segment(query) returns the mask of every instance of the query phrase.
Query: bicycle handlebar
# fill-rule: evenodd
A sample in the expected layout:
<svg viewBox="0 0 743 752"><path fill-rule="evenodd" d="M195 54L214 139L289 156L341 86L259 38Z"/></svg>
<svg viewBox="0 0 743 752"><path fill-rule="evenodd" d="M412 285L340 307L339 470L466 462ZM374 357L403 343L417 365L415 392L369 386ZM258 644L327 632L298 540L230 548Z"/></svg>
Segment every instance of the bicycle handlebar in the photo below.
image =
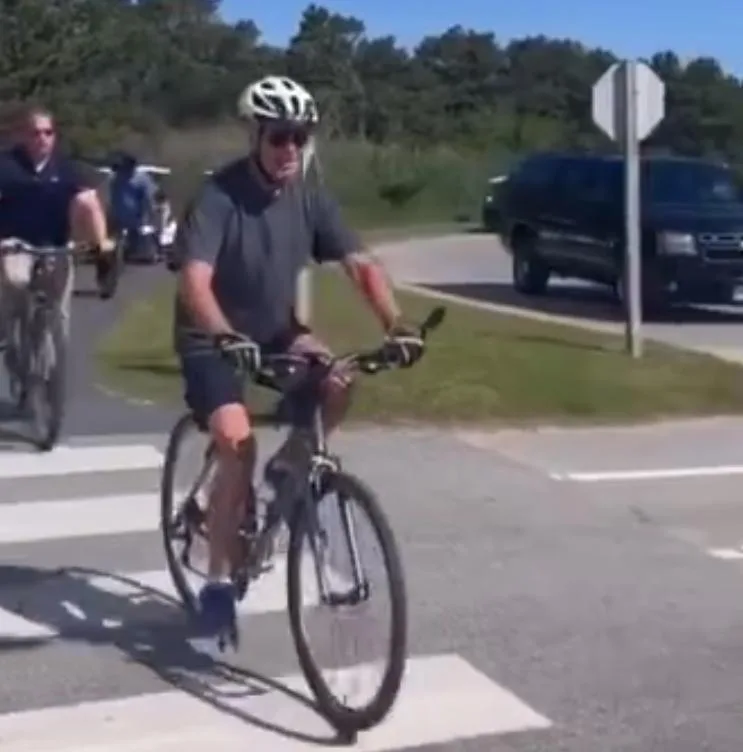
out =
<svg viewBox="0 0 743 752"><path fill-rule="evenodd" d="M391 349L386 343L379 347L366 351L357 351L330 358L323 358L315 353L298 353L261 355L258 371L242 374L257 380L264 379L271 382L282 381L300 381L308 366L321 365L330 370L337 362L370 375L402 365L395 357L397 349ZM243 351L252 350L256 344L248 339L233 341L223 345L219 340L219 336L202 335L212 342L212 347L226 356L235 355ZM418 334L424 342L428 335L442 323L446 314L446 308L441 306L433 309L418 328Z"/></svg>
<svg viewBox="0 0 743 752"><path fill-rule="evenodd" d="M74 244L60 245L41 245L37 246L16 238L9 238L0 241L0 254L7 255L25 253L38 256L61 255L67 255L74 252Z"/></svg>

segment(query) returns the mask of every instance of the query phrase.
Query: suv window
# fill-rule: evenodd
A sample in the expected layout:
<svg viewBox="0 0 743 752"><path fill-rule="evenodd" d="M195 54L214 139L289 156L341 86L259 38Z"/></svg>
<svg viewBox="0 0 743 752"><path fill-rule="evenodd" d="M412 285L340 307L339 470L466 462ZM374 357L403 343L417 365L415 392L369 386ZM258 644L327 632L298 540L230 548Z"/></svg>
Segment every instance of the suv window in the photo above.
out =
<svg viewBox="0 0 743 752"><path fill-rule="evenodd" d="M616 163L595 159L578 158L564 160L560 167L557 180L559 193L573 200L599 202L614 201L621 198L621 185Z"/></svg>
<svg viewBox="0 0 743 752"><path fill-rule="evenodd" d="M653 161L642 164L642 184L643 200L650 203L681 204L724 204L739 203L743 201L743 194L733 172L729 169L718 165L691 162Z"/></svg>
<svg viewBox="0 0 743 752"><path fill-rule="evenodd" d="M555 157L542 156L532 158L525 161L520 168L511 178L517 185L544 187L551 184L555 177L559 160Z"/></svg>
<svg viewBox="0 0 743 752"><path fill-rule="evenodd" d="M594 166L591 161L583 159L565 159L560 165L557 178L557 186L562 194L574 199L577 198L581 199L587 197L595 180Z"/></svg>

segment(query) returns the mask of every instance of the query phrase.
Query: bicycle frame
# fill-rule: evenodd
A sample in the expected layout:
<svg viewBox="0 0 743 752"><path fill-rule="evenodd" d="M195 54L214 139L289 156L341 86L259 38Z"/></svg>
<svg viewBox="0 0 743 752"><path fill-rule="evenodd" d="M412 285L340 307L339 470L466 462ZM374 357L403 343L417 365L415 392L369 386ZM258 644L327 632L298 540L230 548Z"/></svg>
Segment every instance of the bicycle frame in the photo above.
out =
<svg viewBox="0 0 743 752"><path fill-rule="evenodd" d="M256 534L243 528L240 533L249 545L243 561L233 575L239 590L244 594L248 582L259 575L259 569L273 550L273 544L281 522L286 521L288 525L306 524L315 566L319 592L323 601L335 605L357 602L368 597L369 588L363 574L353 517L347 501L338 493L342 527L348 544L354 583L352 590L343 597L331 598L322 560L324 551L318 544L321 538L316 506L341 471L340 459L329 452L327 431L323 417L322 385L333 364L320 357L304 354L297 357L306 359L307 370L298 383L290 373L288 383L277 374L281 371L265 371L252 374L256 383L283 392L271 414L251 417L255 425L288 426L292 429L308 430L312 438L308 465L299 489L266 505L266 513L262 529ZM176 522L185 515L186 529L186 545L190 547L188 505L203 513L194 500L195 490L200 488L214 461L214 448L210 443L199 479L177 512ZM385 367L383 350L378 349L367 353L353 353L341 358L365 373L376 373ZM420 327L420 337L424 341L428 333L440 325L445 315L445 308L439 307L433 310ZM233 349L239 351L242 343L238 342ZM223 354L230 353L230 347L222 350ZM253 484L252 476L247 482ZM256 506L262 502L256 499Z"/></svg>
<svg viewBox="0 0 743 752"><path fill-rule="evenodd" d="M321 535L316 506L328 484L329 478L340 470L340 460L329 452L326 428L319 393L312 398L311 425L312 446L308 466L300 487L294 494L278 497L272 502L264 505L266 512L262 529L249 542L246 556L237 569L237 577L244 577L246 583L259 577L264 564L272 551L282 522L290 526L300 520L309 526L308 532L320 598L331 605L356 603L368 595L368 584L364 578L352 513L344 499L339 499L342 527L347 541L352 568L354 586L350 593L331 595L323 562L324 549L319 543ZM185 524L185 543L188 551L192 542L190 525L200 526L202 511L195 502L195 493L202 487L216 460L214 446L210 443L206 451L202 468L180 508L176 520L183 517ZM254 418L254 424L275 427L285 424L273 414ZM295 421L287 421L289 429L296 428ZM304 505L304 512L298 515L298 505ZM244 529L240 535L249 536ZM256 504L263 503L257 497Z"/></svg>

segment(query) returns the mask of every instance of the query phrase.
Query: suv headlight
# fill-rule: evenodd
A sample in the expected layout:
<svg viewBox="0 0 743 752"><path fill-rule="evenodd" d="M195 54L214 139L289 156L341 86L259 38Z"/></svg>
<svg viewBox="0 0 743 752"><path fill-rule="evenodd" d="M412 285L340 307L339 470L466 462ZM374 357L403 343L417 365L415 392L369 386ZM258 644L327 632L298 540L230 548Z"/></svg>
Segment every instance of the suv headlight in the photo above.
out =
<svg viewBox="0 0 743 752"><path fill-rule="evenodd" d="M691 256L696 255L697 251L695 240L693 235L687 233L671 232L662 232L658 234L658 250L660 254L670 256Z"/></svg>

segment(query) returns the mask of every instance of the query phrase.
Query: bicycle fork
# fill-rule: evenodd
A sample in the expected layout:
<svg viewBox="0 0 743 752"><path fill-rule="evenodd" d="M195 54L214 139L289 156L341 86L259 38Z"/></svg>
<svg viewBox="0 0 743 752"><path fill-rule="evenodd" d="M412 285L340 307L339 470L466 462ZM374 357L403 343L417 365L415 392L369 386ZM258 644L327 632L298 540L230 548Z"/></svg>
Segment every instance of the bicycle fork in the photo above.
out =
<svg viewBox="0 0 743 752"><path fill-rule="evenodd" d="M334 607L345 606L354 606L366 601L370 595L370 586L363 570L356 533L356 527L353 513L347 498L340 493L336 492L337 501L343 535L347 546L348 558L351 564L352 583L347 590L342 591L332 587L328 580L329 560L329 543L327 531L323 530L319 522L317 506L322 495L312 494L313 500L307 515L308 523L308 534L321 603Z"/></svg>

